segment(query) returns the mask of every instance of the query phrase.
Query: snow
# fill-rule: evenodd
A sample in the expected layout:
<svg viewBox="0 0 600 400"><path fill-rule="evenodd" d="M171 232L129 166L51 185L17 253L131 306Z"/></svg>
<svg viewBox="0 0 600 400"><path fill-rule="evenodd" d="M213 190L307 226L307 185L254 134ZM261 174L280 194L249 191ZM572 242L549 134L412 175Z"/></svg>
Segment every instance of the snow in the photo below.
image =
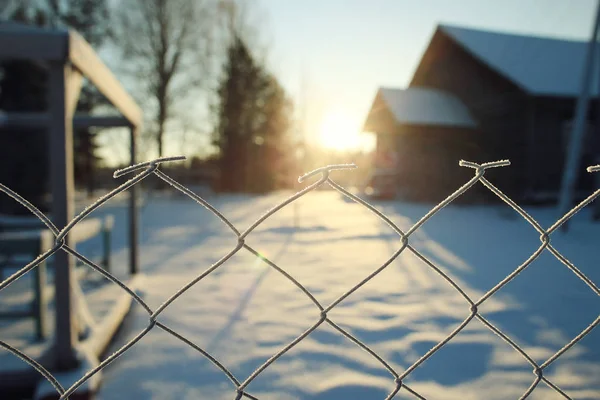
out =
<svg viewBox="0 0 600 400"><path fill-rule="evenodd" d="M440 25L440 30L449 36L471 53L497 72L509 79L529 93L536 95L575 97L581 92L583 68L586 56L587 42L533 36L529 36L474 29L448 25ZM598 83L592 83L591 88L593 95L598 94Z"/></svg>
<svg viewBox="0 0 600 400"><path fill-rule="evenodd" d="M60 381L63 386L67 388L72 385L73 385L89 370L97 366L99 361L98 359L89 352L85 351L80 351L75 355L78 358L79 364L76 369L63 372L54 372L53 376ZM36 388L33 398L36 400L41 399L53 399L57 397L57 392L55 387L47 380L43 380ZM102 374L99 373L94 375L87 380L78 388L78 392L90 393L94 393L98 388L101 383Z"/></svg>
<svg viewBox="0 0 600 400"><path fill-rule="evenodd" d="M243 249L166 308L158 320L188 338L225 365L241 381L319 320L320 311L299 288L264 262ZM384 263L401 245L401 238L369 211L331 191L317 191L280 210L248 236L246 243L296 278L326 307ZM443 278L416 257L405 251L397 260L327 313L330 319L356 336L401 374L469 316L469 305ZM472 299L478 299L539 247L539 234L506 206L450 206L429 220L410 237L410 243L456 281ZM529 268L479 307L481 314L517 342L538 363L544 362L599 316L600 300L585 284L546 251ZM152 196L143 208L141 222L141 262L144 279L139 293L153 309L237 245L237 237L206 209L180 196ZM325 323L271 365L247 386L248 392L262 399L384 399L395 387L393 376L374 358ZM518 398L534 380L531 366L513 349L474 318L463 331L405 378L404 382L426 398L461 399L495 399ZM98 399L235 399L235 387L226 376L197 351L156 327L126 353L104 369ZM574 399L600 398L600 331L594 330L543 372ZM588 209L575 216L569 234L552 233L552 244L595 282L600 282L598 235L600 226L590 222ZM268 196L210 196L206 198L242 230L252 224L262 213L284 199L289 194L281 193ZM126 202L114 202L94 212L94 216L115 215L113 266L119 277L126 278ZM393 202L373 203L405 231L434 205ZM0 337L31 355L42 354L46 345L29 341L26 333L33 334L29 319L0 325ZM142 308L134 305L107 354L112 353L148 326L149 318ZM85 294L95 317L110 313L123 290L107 283ZM554 209L534 208L528 211L546 228L558 218ZM530 398L537 399L562 398L541 382ZM5 368L24 363L3 350L0 364ZM58 378L65 385L76 377L71 373ZM300 226L293 226L295 209L299 214ZM395 398L412 398L404 389Z"/></svg>
<svg viewBox="0 0 600 400"><path fill-rule="evenodd" d="M242 381L273 355L318 321L321 313L303 292L265 262L243 249L166 308L158 319L214 356ZM289 205L268 219L247 237L247 243L296 278L326 307L385 262L402 245L399 236L366 209L329 191L318 191L301 199L296 209ZM330 311L327 316L369 346L400 374L469 316L469 306L456 290L414 255L404 252L397 260ZM500 206L450 206L436 215L410 237L411 244L453 278L475 300L512 271L540 246L539 235L523 220ZM546 251L540 258L480 307L479 311L541 364L599 316L600 298ZM262 399L383 399L395 388L394 379L376 359L324 323L247 385L248 392ZM153 197L146 205L142 213L141 258L145 278L142 296L153 309L237 245L237 237L210 212L187 199ZM531 367L519 354L476 319L403 381L426 398L461 399L495 399L518 398L534 380ZM226 376L197 351L156 327L103 371L103 382L97 399L235 399L235 387ZM594 330L543 372L574 399L600 398L600 330ZM586 209L574 218L567 236L554 232L551 243L594 281L600 282L598 235L600 227L590 222ZM265 197L229 196L207 198L241 230L249 226L265 211L288 196L282 193ZM395 202L374 203L405 231L433 206ZM134 306L110 350L114 351L147 327L150 320L142 307ZM557 219L554 209L534 208L529 211L547 228ZM562 398L541 382L530 398L537 399ZM116 233L127 223L118 208L97 211L116 213ZM125 232L116 255L126 260ZM294 209L299 213L299 227L293 227ZM404 389L395 398L412 398Z"/></svg>
<svg viewBox="0 0 600 400"><path fill-rule="evenodd" d="M475 127L476 124L465 105L457 98L451 94L436 89L428 88L411 87L406 89L381 88L380 92L387 106L394 116L398 124L429 125L438 126Z"/></svg>

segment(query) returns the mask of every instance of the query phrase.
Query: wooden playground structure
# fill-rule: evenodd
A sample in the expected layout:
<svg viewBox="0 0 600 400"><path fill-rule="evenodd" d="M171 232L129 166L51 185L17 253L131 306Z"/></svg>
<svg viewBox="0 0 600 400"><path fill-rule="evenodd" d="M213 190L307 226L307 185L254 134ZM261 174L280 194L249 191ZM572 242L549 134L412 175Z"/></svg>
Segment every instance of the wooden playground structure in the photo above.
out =
<svg viewBox="0 0 600 400"><path fill-rule="evenodd" d="M51 203L51 221L60 229L68 225L74 217L73 127L127 127L129 131L131 165L136 163L136 137L142 123L141 110L85 40L74 31L40 28L9 22L0 22L0 60L29 60L37 63L48 70L47 113L0 113L0 126L4 128L17 127L33 127L47 129L49 139ZM47 317L44 276L46 266L40 265L33 270L36 295L30 314L12 318L35 316L38 339L47 339L48 344L36 360L56 376L90 369L105 350L131 305L131 298L125 291L97 330L82 339L81 300L85 303L77 277L74 258L64 251L58 251L52 256L54 305L53 335L45 333L44 321ZM0 258L8 252L19 252L39 255L54 245L54 237L35 216L31 227L26 227L13 224L11 229L0 229ZM93 83L121 115L109 116L78 115L75 111L84 77ZM21 369L0 371L0 394L9 385L37 385L35 398L59 398L57 394L37 372L24 363ZM138 231L137 190L135 185L129 189L128 212L129 271L131 279L127 284L132 290L135 286L134 278L138 272ZM65 238L67 246L75 246L76 242L107 231L106 226L95 218L79 222ZM98 378L81 388L83 392L94 392ZM109 268L110 248L105 256L105 268ZM50 390L43 389L45 383Z"/></svg>

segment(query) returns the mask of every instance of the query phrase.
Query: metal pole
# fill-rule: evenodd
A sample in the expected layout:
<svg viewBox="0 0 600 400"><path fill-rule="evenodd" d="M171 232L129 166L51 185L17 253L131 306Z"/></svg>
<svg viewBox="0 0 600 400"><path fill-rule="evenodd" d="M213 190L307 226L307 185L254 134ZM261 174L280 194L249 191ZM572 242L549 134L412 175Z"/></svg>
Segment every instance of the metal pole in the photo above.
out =
<svg viewBox="0 0 600 400"><path fill-rule="evenodd" d="M138 245L138 232L139 228L138 213L138 204L137 200L138 196L138 190L137 185L133 185L129 190L130 194L129 199L129 245L130 267L130 274L134 275L139 272ZM136 164L136 144L137 128L131 125L130 130L130 165Z"/></svg>
<svg viewBox="0 0 600 400"><path fill-rule="evenodd" d="M73 140L72 121L72 111L67 109L66 88L67 82L70 77L70 66L59 63L55 63L50 66L48 81L48 107L50 115L50 122L48 131L50 155L50 175L52 195L52 221L59 229L67 225L74 216ZM65 251L58 251L54 256L55 280L55 303L56 311L54 343L54 354L55 368L62 370L74 368L77 364L75 345L78 341L74 315L72 285L74 261ZM69 234L64 240L68 246L73 247Z"/></svg>
<svg viewBox="0 0 600 400"><path fill-rule="evenodd" d="M586 57L582 79L581 93L576 106L574 126L571 133L561 186L559 202L559 209L561 217L571 208L573 192L577 183L577 174L579 171L582 146L585 135L589 96L597 43L598 32L600 23L600 1L597 7L595 22L592 35L589 42ZM568 231L568 221L561 226L563 232Z"/></svg>
<svg viewBox="0 0 600 400"><path fill-rule="evenodd" d="M596 164L600 164L600 62L598 62L596 66L596 72L598 79L597 85L598 83L596 98L595 133L594 131L595 136L593 142L593 146L594 155L593 162ZM592 210L592 221L600 221L600 201L595 201ZM593 177L594 186L593 190L600 188L600 174L595 173Z"/></svg>

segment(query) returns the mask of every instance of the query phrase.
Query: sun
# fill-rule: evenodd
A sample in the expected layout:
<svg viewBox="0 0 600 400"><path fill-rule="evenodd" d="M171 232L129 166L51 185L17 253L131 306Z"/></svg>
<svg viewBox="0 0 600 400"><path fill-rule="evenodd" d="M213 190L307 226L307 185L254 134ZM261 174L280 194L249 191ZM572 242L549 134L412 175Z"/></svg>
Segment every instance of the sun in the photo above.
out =
<svg viewBox="0 0 600 400"><path fill-rule="evenodd" d="M333 111L326 114L321 123L319 131L319 140L322 146L330 149L339 150L348 150L359 146L360 138L359 131L352 118L342 111Z"/></svg>

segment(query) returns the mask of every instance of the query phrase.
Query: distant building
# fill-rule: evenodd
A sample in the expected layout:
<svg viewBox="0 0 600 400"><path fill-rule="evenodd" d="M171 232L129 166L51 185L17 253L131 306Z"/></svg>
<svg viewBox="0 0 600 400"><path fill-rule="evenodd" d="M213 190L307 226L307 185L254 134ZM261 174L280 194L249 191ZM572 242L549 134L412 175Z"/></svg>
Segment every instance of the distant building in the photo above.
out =
<svg viewBox="0 0 600 400"><path fill-rule="evenodd" d="M398 153L397 179L399 194L408 199L439 201L473 176L473 170L459 167L458 160L463 159L479 162L510 159L512 166L488 172L492 181L518 201L541 201L556 200L560 186L568 136L580 88L587 43L581 42L501 33L441 25L436 30L421 60L407 89L382 88L377 92L363 130L376 133L378 152L393 150ZM585 172L585 167L597 162L598 144L590 128L586 138L578 190L588 194L593 188L593 176ZM589 117L591 127L597 112L598 76L593 85ZM466 199L483 199L487 197L487 190L471 189Z"/></svg>

